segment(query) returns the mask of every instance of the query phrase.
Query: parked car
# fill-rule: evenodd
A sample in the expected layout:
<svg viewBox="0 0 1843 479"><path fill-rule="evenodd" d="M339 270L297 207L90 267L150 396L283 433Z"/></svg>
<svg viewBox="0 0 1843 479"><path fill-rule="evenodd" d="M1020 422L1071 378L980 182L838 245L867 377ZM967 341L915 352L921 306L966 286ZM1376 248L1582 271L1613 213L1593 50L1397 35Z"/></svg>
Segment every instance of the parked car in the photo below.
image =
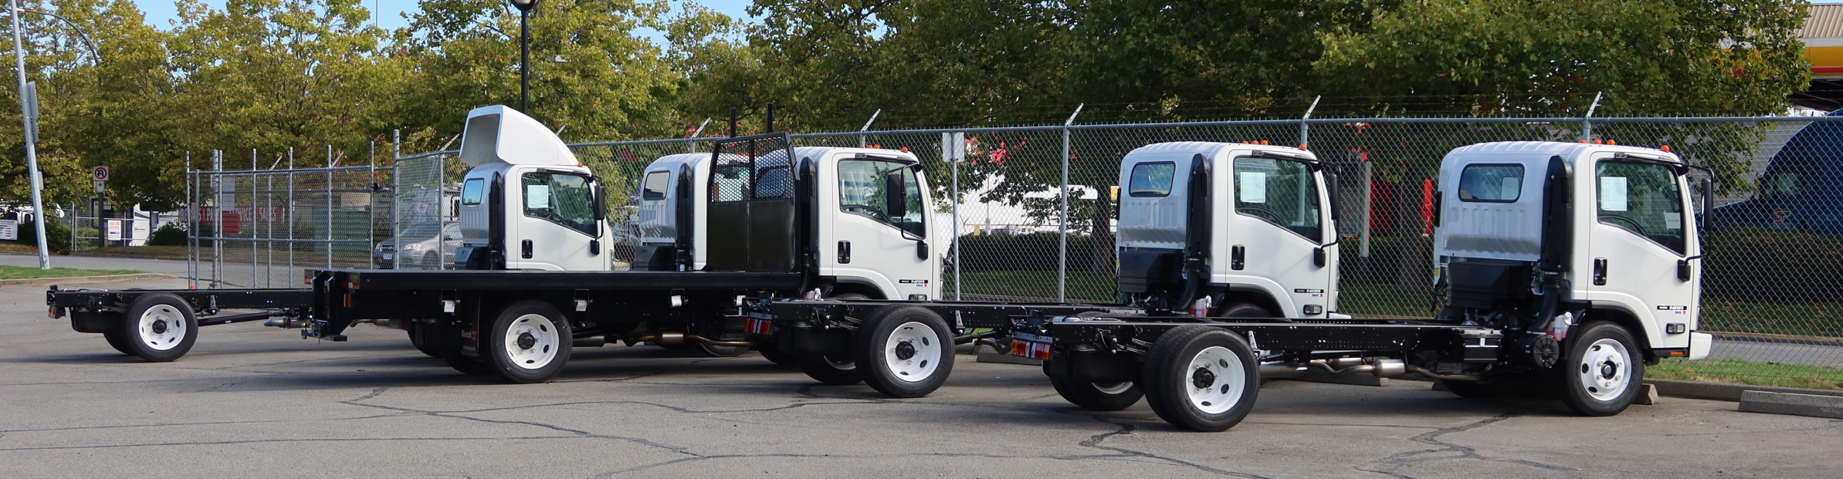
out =
<svg viewBox="0 0 1843 479"><path fill-rule="evenodd" d="M393 240L386 240L379 243L373 252L373 262L375 267L381 269L392 269L395 254L403 254L402 263L408 265L416 265L421 269L440 269L440 265L452 263L455 249L461 245L461 237L458 222L446 222L440 226L439 236L434 225L418 225L399 234L399 238L407 240L406 247L398 251ZM440 255L428 254L435 251L439 244L441 251Z"/></svg>
<svg viewBox="0 0 1843 479"><path fill-rule="evenodd" d="M1818 122L1805 128L1794 136L1770 161L1758 182L1758 189L1750 199L1716 208L1712 211L1713 228L1718 231L1739 227L1757 227L1769 230L1805 230L1813 233L1829 235L1843 234L1843 162L1835 161L1843 151L1843 122ZM1843 116L1842 110L1829 116Z"/></svg>

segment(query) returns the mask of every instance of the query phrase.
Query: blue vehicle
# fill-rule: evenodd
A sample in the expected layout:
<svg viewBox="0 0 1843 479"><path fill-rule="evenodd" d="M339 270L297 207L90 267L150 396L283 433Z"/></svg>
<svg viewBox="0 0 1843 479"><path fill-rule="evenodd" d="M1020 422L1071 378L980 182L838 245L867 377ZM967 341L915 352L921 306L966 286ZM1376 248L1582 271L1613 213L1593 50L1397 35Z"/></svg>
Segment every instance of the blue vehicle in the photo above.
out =
<svg viewBox="0 0 1843 479"><path fill-rule="evenodd" d="M1751 226L1774 230L1804 230L1819 234L1843 234L1843 122L1823 121L1809 126L1798 133L1773 157L1759 181L1759 189L1751 199L1715 208L1712 213L1713 227L1719 230ZM1827 116L1843 116L1842 110Z"/></svg>

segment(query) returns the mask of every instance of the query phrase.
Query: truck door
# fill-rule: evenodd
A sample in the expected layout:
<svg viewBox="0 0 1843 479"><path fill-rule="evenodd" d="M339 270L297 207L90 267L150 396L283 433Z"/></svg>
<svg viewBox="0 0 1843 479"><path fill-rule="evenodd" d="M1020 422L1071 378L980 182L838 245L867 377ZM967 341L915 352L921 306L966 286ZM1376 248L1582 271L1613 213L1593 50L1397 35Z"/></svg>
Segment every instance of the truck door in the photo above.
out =
<svg viewBox="0 0 1843 479"><path fill-rule="evenodd" d="M930 238L922 185L911 163L874 158L845 158L837 162L838 210L830 215L835 242L835 257L826 259L836 264L835 274L842 281L858 280L872 283L892 299L937 299L935 279L938 266L928 242L941 240Z"/></svg>
<svg viewBox="0 0 1843 479"><path fill-rule="evenodd" d="M1683 181L1673 165L1647 161L1609 158L1597 161L1594 166L1595 207L1589 233L1591 265L1587 275L1589 298L1595 301L1626 305L1639 320L1648 322L1645 327L1655 347L1688 347L1688 334L1661 335L1661 326L1671 323L1685 323L1685 330L1694 328L1691 319L1699 316L1696 293L1700 274L1691 274L1688 280L1678 277L1679 263L1699 254L1694 235L1693 220L1684 213L1689 210ZM1702 261L1689 259L1691 273L1699 272Z"/></svg>
<svg viewBox="0 0 1843 479"><path fill-rule="evenodd" d="M1285 296L1276 298L1287 311L1270 311L1284 317L1323 318L1330 305L1330 291L1332 287L1335 245L1325 246L1326 266L1319 266L1315 258L1321 245L1331 243L1336 231L1329 227L1325 196L1315 167L1305 161L1255 156L1245 156L1232 159L1231 181L1234 189L1232 214L1228 215L1229 265L1229 284L1262 285Z"/></svg>
<svg viewBox="0 0 1843 479"><path fill-rule="evenodd" d="M516 186L508 199L506 256L508 269L522 269L580 271L606 270L604 257L600 251L601 224L595 220L593 187L590 178L583 173L536 169L517 171L506 182Z"/></svg>

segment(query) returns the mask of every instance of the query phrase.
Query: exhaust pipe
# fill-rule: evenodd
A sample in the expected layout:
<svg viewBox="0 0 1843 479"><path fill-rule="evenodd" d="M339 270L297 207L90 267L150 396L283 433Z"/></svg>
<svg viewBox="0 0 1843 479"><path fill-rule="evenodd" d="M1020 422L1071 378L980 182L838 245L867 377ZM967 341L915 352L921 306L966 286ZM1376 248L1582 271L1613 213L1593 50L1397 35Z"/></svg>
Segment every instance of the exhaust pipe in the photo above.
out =
<svg viewBox="0 0 1843 479"><path fill-rule="evenodd" d="M304 319L288 318L276 318L263 321L263 325L267 327L274 327L287 329L302 328L306 327L310 322Z"/></svg>
<svg viewBox="0 0 1843 479"><path fill-rule="evenodd" d="M578 348L601 347L608 343L605 336L592 336L594 337L575 338L572 342L572 348Z"/></svg>
<svg viewBox="0 0 1843 479"><path fill-rule="evenodd" d="M1370 374L1380 378L1392 378L1406 376L1408 368L1405 363L1400 359L1362 358L1314 359L1305 363L1278 361L1263 362L1258 369L1262 378L1294 378L1313 372L1323 373L1329 376L1343 376L1353 374Z"/></svg>

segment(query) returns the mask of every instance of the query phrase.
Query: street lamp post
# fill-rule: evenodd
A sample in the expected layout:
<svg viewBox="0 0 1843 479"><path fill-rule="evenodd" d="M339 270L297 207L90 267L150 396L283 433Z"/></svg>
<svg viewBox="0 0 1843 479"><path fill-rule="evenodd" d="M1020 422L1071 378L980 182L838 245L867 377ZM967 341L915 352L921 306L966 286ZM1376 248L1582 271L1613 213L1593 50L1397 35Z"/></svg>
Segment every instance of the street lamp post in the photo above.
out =
<svg viewBox="0 0 1843 479"><path fill-rule="evenodd" d="M520 41L521 53L520 73L521 87L521 95L520 112L529 114L528 104L529 100L528 94L529 86L529 39L528 20L529 12L536 7L539 0L509 0L512 5L520 11L521 37Z"/></svg>
<svg viewBox="0 0 1843 479"><path fill-rule="evenodd" d="M26 88L25 63L18 0L10 0L18 84L22 111L22 131L25 135L25 148L28 166L28 173L34 211L35 233L41 270L50 268L44 216L46 215L42 199L42 178L36 158L35 145L30 130L33 126L30 116L25 113L29 109Z"/></svg>

